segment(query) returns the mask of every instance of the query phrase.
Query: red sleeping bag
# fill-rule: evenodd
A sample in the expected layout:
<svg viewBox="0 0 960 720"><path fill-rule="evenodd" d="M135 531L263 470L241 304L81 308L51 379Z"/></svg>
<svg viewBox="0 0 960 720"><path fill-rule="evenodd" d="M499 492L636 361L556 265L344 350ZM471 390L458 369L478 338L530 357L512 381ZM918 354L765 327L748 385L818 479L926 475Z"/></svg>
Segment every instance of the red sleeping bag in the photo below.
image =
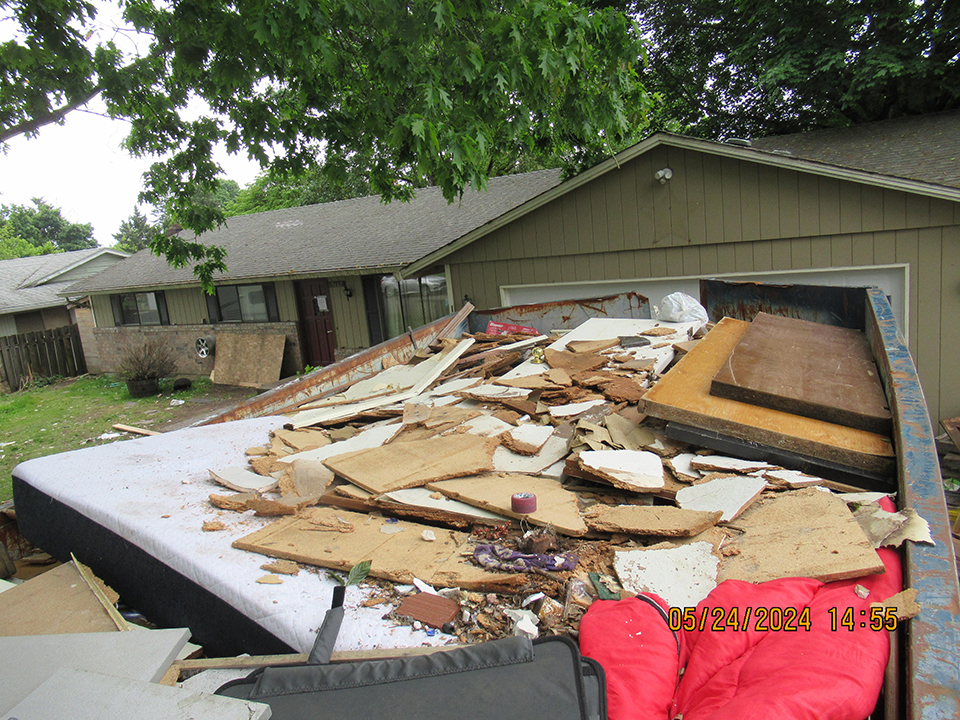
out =
<svg viewBox="0 0 960 720"><path fill-rule="evenodd" d="M609 720L741 720L776 718L780 720L863 720L875 709L889 653L889 632L870 628L870 604L883 601L902 590L900 559L895 550L879 550L887 573L826 584L807 578L790 578L755 584L732 580L722 582L697 606L695 614L675 634L668 626L665 603L655 596L594 602L580 624L581 653L602 663L607 675ZM862 600L853 589L858 584L870 590L869 596ZM674 625L681 615L674 609Z"/></svg>

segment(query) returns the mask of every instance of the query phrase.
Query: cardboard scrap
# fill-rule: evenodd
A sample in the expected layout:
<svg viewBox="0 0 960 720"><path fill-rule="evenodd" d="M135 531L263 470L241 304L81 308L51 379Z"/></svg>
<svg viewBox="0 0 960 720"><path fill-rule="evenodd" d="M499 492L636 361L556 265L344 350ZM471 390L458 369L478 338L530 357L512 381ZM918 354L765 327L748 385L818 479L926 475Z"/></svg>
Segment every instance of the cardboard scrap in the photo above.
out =
<svg viewBox="0 0 960 720"><path fill-rule="evenodd" d="M556 479L516 474L490 474L430 483L429 488L466 503L503 515L519 519L525 518L534 525L553 526L559 532L574 536L583 536L588 530L580 514L577 496L564 488ZM521 492L533 493L537 498L537 510L529 514L513 513L510 500L514 494Z"/></svg>
<svg viewBox="0 0 960 720"><path fill-rule="evenodd" d="M766 488L766 482L763 478L733 476L735 477L719 477L710 481L682 488L676 493L676 500L680 508L705 511L722 511L721 522L730 522L739 516Z"/></svg>
<svg viewBox="0 0 960 720"><path fill-rule="evenodd" d="M218 483L230 489L240 492L266 492L273 489L277 486L277 479L270 477L266 477L241 468L231 467L219 470L208 470L212 479Z"/></svg>
<svg viewBox="0 0 960 720"><path fill-rule="evenodd" d="M616 487L636 491L656 490L664 487L663 467L661 459L657 455L645 451L623 450L606 450L594 451L583 451L579 457L579 464L583 469L608 481Z"/></svg>
<svg viewBox="0 0 960 720"><path fill-rule="evenodd" d="M719 560L713 553L713 545L702 541L676 547L664 544L642 549L615 552L614 566L621 584L627 590L633 593L654 592L674 607L694 607L716 587Z"/></svg>
<svg viewBox="0 0 960 720"><path fill-rule="evenodd" d="M370 575L399 583L411 584L415 577L436 586L511 592L527 581L522 575L489 572L464 560L460 553L467 549L468 535L401 520L396 524L407 531L389 535L379 532L384 518L367 523L368 515L330 507L315 507L304 511L303 516L283 518L233 542L235 548L333 569L347 571L360 561L371 560ZM436 536L435 542L424 542L421 538L422 530L431 529ZM352 528L350 532L322 532L338 526Z"/></svg>
<svg viewBox="0 0 960 720"><path fill-rule="evenodd" d="M826 582L853 578L884 572L884 565L843 500L830 493L813 487L799 490L777 493L760 499L737 520L736 526L742 533L731 538L725 546L740 553L724 558L719 578L759 582L785 577L809 577Z"/></svg>
<svg viewBox="0 0 960 720"><path fill-rule="evenodd" d="M604 424L608 431L613 445L622 449L633 450L638 450L654 441L654 436L651 430L638 424L618 413L610 413L604 417Z"/></svg>
<svg viewBox="0 0 960 720"><path fill-rule="evenodd" d="M488 439L468 434L457 434L353 452L328 458L323 462L333 471L357 485L376 494L404 488L422 486L429 482L484 472L494 469L493 456L494 444Z"/></svg>
<svg viewBox="0 0 960 720"><path fill-rule="evenodd" d="M654 506L628 505L611 506L599 504L587 510L584 515L587 525L592 529L608 532L671 537L688 537L696 535L717 523L723 514L719 511L711 512L687 510L665 505Z"/></svg>

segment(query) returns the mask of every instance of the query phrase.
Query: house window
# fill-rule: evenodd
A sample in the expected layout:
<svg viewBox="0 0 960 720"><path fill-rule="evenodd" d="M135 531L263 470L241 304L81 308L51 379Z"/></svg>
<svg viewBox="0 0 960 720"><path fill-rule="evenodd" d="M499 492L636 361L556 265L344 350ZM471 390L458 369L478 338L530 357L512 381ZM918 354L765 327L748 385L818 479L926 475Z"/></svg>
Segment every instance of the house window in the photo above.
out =
<svg viewBox="0 0 960 720"><path fill-rule="evenodd" d="M208 309L212 322L279 322L279 316L274 286L271 282L260 284L222 286L217 288L214 296L207 296Z"/></svg>
<svg viewBox="0 0 960 720"><path fill-rule="evenodd" d="M111 302L116 326L145 325L169 325L169 319L163 291L155 292L133 293L124 293L111 296Z"/></svg>

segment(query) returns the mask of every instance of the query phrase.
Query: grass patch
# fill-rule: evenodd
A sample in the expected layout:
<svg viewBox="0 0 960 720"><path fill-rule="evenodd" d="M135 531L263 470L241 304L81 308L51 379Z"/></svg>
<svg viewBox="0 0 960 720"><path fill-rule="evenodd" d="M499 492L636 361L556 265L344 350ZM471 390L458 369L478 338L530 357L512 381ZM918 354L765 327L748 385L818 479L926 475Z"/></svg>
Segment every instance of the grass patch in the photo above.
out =
<svg viewBox="0 0 960 720"><path fill-rule="evenodd" d="M173 393L171 380L161 381L161 395L137 399L130 398L124 382L106 376L88 377L58 381L42 387L38 386L0 397L0 503L12 497L11 472L16 465L26 460L114 441L128 436L99 439L100 435L116 433L111 425L120 423L149 429L185 415L185 408L196 409L192 404L171 406L171 399L186 400L211 393L210 380L195 380L191 389Z"/></svg>

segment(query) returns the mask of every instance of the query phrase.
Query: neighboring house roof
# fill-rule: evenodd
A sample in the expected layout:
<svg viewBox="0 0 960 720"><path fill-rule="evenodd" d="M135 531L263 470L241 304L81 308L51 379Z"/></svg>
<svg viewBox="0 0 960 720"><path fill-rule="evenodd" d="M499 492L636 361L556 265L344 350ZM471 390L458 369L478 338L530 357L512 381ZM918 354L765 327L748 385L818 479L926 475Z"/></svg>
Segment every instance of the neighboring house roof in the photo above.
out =
<svg viewBox="0 0 960 720"><path fill-rule="evenodd" d="M225 226L202 235L201 242L226 249L227 273L214 275L214 282L236 282L250 278L307 276L366 270L391 272L488 223L513 208L559 184L560 170L548 170L491 178L485 191L467 190L461 199L449 204L436 186L419 190L410 202L381 203L379 195L227 218ZM120 290L198 284L190 268L176 268L144 249L121 264L71 286L71 292L98 293Z"/></svg>
<svg viewBox="0 0 960 720"><path fill-rule="evenodd" d="M530 200L508 211L503 215L405 266L400 274L408 278L501 227L644 154L659 146L673 147L798 171L809 172L829 177L960 202L960 178L952 179L946 161L936 160L937 146L954 164L958 155L958 133L948 128L960 128L960 113L943 113L912 119L921 125L925 118L932 129L927 137L918 128L910 132L889 130L872 131L863 126L845 129L860 138L861 153L879 157L874 163L860 161L863 167L841 164L839 157L833 157L833 163L812 156L808 158L786 153L773 141L799 137L795 135L769 138L769 146L758 141L748 146L696 138L672 133L658 132ZM938 175L926 179L921 172L899 175L909 171L909 158L918 153L926 153L931 159L929 167L941 167ZM875 152L867 153L866 148L873 134L884 139ZM878 169L882 165L879 159L885 151L891 158L884 173ZM951 171L955 176L960 170L955 166Z"/></svg>
<svg viewBox="0 0 960 720"><path fill-rule="evenodd" d="M114 255L120 258L128 257L124 253L108 248L94 248L84 250L21 258L0 261L0 313L4 314L29 311L65 305L67 300L60 294L77 281L74 271L104 255ZM72 278L58 283L57 278L72 273Z"/></svg>
<svg viewBox="0 0 960 720"><path fill-rule="evenodd" d="M948 111L929 115L904 117L848 127L761 138L751 141L751 148L769 152L786 152L795 157L847 168L855 169L960 189L960 111Z"/></svg>

